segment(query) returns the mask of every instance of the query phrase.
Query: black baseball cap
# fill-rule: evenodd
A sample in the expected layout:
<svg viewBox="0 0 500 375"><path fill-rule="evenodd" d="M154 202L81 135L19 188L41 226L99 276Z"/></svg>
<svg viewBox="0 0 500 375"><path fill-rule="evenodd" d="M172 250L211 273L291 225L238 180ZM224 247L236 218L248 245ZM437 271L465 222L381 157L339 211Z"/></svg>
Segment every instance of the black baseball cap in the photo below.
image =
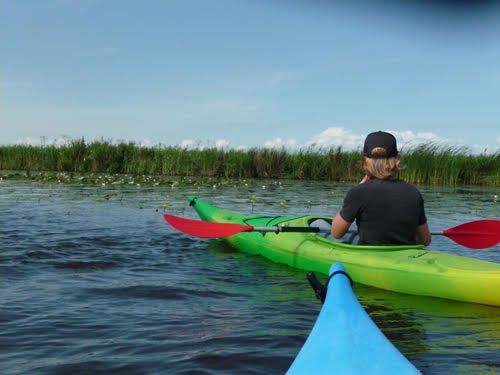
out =
<svg viewBox="0 0 500 375"><path fill-rule="evenodd" d="M397 156L398 154L396 138L392 134L385 132L381 131L377 131L369 134L365 140L363 153L365 157L372 158L388 158ZM373 150L376 148L381 148L385 150L385 152L376 152L374 155Z"/></svg>

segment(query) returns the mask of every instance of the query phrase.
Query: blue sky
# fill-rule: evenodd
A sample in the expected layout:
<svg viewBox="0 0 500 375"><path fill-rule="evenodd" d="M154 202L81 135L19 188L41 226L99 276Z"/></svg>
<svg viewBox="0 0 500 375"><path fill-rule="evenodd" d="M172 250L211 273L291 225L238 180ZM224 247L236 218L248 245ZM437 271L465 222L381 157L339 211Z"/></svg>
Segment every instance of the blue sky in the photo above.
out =
<svg viewBox="0 0 500 375"><path fill-rule="evenodd" d="M125 140L152 145L160 143L168 145L244 147L285 145L289 147L328 146L358 147L367 133L376 130L387 130L396 134L401 145L435 141L468 146L473 152L494 151L500 147L500 9L494 1L476 1L477 7L463 2L419 0L402 2L394 0L310 1L286 0L146 0L142 1L116 0L3 0L1 4L0 37L0 144L39 143L42 136L49 142L70 138Z"/></svg>

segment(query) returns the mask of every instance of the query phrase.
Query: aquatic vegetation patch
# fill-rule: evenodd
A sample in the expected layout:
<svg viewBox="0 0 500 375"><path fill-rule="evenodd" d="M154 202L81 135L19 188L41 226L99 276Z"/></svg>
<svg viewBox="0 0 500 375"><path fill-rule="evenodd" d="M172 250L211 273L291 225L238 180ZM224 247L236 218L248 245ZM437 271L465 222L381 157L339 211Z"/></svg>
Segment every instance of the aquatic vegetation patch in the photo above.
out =
<svg viewBox="0 0 500 375"><path fill-rule="evenodd" d="M191 178L194 186L202 179L216 179L215 186L225 180L260 179L291 179L348 182L360 181L362 174L359 168L360 153L356 151L347 151L340 148L322 149L311 148L294 152L283 149L257 148L246 150L207 148L203 149L190 149L168 146L143 147L134 143L115 143L107 141L95 141L88 144L83 138L58 146L54 145L42 146L20 145L0 146L0 170L23 171L26 178L54 179L72 183L76 177L82 183L121 184L149 184L168 185L177 183L170 177L177 176ZM464 148L429 144L404 150L402 178L417 184L446 185L500 185L500 151L493 154L471 154Z"/></svg>

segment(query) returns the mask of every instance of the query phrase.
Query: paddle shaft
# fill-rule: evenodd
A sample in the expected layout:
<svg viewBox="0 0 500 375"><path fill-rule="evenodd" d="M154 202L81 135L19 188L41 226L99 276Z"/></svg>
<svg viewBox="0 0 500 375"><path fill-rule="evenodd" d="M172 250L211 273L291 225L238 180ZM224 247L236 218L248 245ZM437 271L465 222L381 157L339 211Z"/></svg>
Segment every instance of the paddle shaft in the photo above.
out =
<svg viewBox="0 0 500 375"><path fill-rule="evenodd" d="M247 231L253 231L261 233L277 233L275 234L282 233L321 233L330 234L332 230L328 228L310 227L300 227L278 226L264 226L262 227L253 227ZM446 236L446 234L442 232L432 232L431 235L442 236ZM358 231L350 230L345 234L358 235Z"/></svg>
<svg viewBox="0 0 500 375"><path fill-rule="evenodd" d="M244 230L248 232L271 233L331 233L331 229L327 228L311 227L302 227L280 226L249 226L248 230ZM442 232L432 232L431 235L442 236L446 236L446 234ZM358 232L353 230L349 230L349 231L345 233L354 234L358 234Z"/></svg>
<svg viewBox="0 0 500 375"><path fill-rule="evenodd" d="M299 233L330 233L331 229L327 228L311 227L302 227L280 226L264 226L262 227L251 227L254 229L250 231L255 231L263 233L271 232L278 233L290 233L294 232Z"/></svg>
<svg viewBox="0 0 500 375"><path fill-rule="evenodd" d="M223 238L244 232L251 232L255 231L263 233L267 233L271 232L278 233L330 233L331 228L283 226L257 227L235 223L213 222L202 221L182 218L173 215L165 214L164 217L168 223L178 230L191 235L204 238ZM432 235L446 236L453 241L463 246L473 249L483 249L495 246L500 242L500 220L478 220L471 222L467 222L440 232L433 232ZM357 232L349 231L351 234Z"/></svg>

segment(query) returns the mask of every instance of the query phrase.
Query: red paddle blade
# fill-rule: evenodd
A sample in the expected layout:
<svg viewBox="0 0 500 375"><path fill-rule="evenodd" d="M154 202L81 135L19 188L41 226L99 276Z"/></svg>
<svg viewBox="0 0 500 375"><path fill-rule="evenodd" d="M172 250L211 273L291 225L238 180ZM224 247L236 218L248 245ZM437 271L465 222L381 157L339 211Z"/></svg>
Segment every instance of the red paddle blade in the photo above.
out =
<svg viewBox="0 0 500 375"><path fill-rule="evenodd" d="M173 215L165 214L164 217L167 222L174 228L189 235L204 238L222 238L243 232L252 231L255 227L251 226L229 223L221 223L187 219L179 217Z"/></svg>
<svg viewBox="0 0 500 375"><path fill-rule="evenodd" d="M468 222L449 229L444 230L443 234L459 244L474 249L485 249L494 246L500 242L500 220L477 220L479 221Z"/></svg>

